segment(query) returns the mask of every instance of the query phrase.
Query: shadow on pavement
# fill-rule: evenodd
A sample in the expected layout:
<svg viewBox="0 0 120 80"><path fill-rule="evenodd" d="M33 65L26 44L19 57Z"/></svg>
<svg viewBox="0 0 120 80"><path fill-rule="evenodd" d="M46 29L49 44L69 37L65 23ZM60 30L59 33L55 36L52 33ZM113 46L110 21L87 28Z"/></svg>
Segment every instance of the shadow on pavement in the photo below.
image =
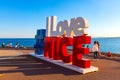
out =
<svg viewBox="0 0 120 80"><path fill-rule="evenodd" d="M0 69L0 73L12 73L21 72L25 74L26 76L37 75L56 74L72 75L81 75L81 74L71 70L61 67L51 63L40 60L39 60L28 55L22 55L22 56L6 57L3 58L2 56L3 59L0 59L0 67L4 68L5 66L5 69L4 70ZM13 67L15 68L12 68ZM10 69L7 69L8 68Z"/></svg>

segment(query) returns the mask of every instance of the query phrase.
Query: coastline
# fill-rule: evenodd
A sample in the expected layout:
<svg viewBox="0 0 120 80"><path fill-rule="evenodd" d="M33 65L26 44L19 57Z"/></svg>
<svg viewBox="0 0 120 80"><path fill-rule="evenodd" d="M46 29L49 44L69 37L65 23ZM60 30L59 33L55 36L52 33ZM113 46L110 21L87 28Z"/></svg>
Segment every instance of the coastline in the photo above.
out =
<svg viewBox="0 0 120 80"><path fill-rule="evenodd" d="M1 48L0 46L0 50L34 50L34 47L30 47L20 48L13 48L15 47L11 48ZM111 53L112 56L110 57L120 57L120 54L115 53ZM101 54L105 56L107 53L108 52L101 52ZM72 50L71 49L67 49L69 50L67 51L71 53ZM89 53L92 54L92 52Z"/></svg>
<svg viewBox="0 0 120 80"><path fill-rule="evenodd" d="M120 54L115 53L111 53L113 58L114 57L116 57L114 56L120 57ZM101 52L101 54L106 55L108 53L106 52Z"/></svg>
<svg viewBox="0 0 120 80"><path fill-rule="evenodd" d="M11 47L13 48L1 48L0 46L0 50L34 50L34 47L25 47L17 48Z"/></svg>
<svg viewBox="0 0 120 80"><path fill-rule="evenodd" d="M112 55L112 57L120 57L120 54L115 53L111 53ZM101 52L102 55L105 55L109 52ZM68 50L71 54L72 49L68 49ZM90 54L92 53L94 52L90 52Z"/></svg>

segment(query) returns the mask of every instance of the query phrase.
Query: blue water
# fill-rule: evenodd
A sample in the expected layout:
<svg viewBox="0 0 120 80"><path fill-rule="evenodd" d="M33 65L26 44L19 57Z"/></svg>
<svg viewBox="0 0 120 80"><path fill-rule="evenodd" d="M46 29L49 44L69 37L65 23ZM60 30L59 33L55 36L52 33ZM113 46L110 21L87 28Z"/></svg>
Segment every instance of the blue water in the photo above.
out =
<svg viewBox="0 0 120 80"><path fill-rule="evenodd" d="M95 41L99 41L100 43L101 49L99 49L103 52L108 52L109 51L113 53L117 53L120 54L120 38L92 38L91 44L89 46L91 50L92 48L94 40ZM0 38L0 45L1 47L1 43L4 42L6 46L9 42L12 42L13 46L15 46L16 42L19 42L20 46L31 47L33 47L35 43L35 39L33 38Z"/></svg>
<svg viewBox="0 0 120 80"><path fill-rule="evenodd" d="M5 47L8 43L12 42L12 46L15 46L16 44L16 42L18 42L20 46L29 47L33 47L35 43L35 39L33 38L0 38L0 47L3 41L5 43Z"/></svg>
<svg viewBox="0 0 120 80"><path fill-rule="evenodd" d="M106 52L111 51L109 52L120 54L120 38L92 38L92 41L90 47L92 50L93 42L95 41L99 41L100 43L101 49L99 49L103 52Z"/></svg>
<svg viewBox="0 0 120 80"><path fill-rule="evenodd" d="M103 52L108 52L109 51L116 54L120 54L120 38L92 38L91 44L89 44L89 47L91 51L93 46L94 41L98 41L100 44L100 51ZM72 47L70 46L67 48L72 49ZM85 48L87 45L86 43Z"/></svg>

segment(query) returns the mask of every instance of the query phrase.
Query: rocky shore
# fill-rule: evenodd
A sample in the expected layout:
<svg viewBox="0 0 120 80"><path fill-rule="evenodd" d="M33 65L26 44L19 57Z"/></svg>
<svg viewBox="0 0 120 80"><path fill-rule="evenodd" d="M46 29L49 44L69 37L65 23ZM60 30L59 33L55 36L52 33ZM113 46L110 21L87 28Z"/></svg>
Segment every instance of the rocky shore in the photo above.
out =
<svg viewBox="0 0 120 80"><path fill-rule="evenodd" d="M110 57L120 57L120 54L115 53L111 53L112 56ZM105 55L109 52L101 52L101 54Z"/></svg>

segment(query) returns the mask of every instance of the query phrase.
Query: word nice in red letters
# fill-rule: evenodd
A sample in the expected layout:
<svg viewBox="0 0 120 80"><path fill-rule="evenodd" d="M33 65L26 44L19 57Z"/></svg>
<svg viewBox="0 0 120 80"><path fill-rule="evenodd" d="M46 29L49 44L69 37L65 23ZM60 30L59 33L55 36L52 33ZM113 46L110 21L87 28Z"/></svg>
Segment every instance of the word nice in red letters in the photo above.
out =
<svg viewBox="0 0 120 80"><path fill-rule="evenodd" d="M88 54L89 52L89 48L83 47L83 45L88 44L92 43L91 42L91 37L89 36L87 36L87 31L88 25L86 20L81 17L71 19L70 21L66 21L68 20L58 22L57 26L56 23L57 17L53 16L52 17L48 17L47 20L47 27L46 36L44 40L44 56L48 58L50 58L54 60L61 60L66 63L72 63L74 65L84 68L89 68L90 66L90 60L86 59L85 60L82 56L82 54ZM67 48L68 46L72 46L73 47L72 52L72 54L68 53L68 49Z"/></svg>

